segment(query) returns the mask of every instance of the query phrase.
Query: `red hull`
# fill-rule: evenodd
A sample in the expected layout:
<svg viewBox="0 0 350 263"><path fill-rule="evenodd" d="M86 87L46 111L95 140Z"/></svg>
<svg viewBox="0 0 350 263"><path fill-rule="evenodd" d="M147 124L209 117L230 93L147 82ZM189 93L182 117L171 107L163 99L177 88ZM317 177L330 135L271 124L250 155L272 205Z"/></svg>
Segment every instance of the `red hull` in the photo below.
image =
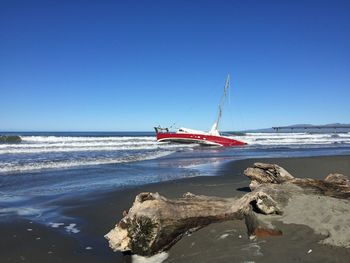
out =
<svg viewBox="0 0 350 263"><path fill-rule="evenodd" d="M197 143L207 145L213 145L229 147L232 146L239 146L246 145L246 143L240 141L225 137L221 136L208 135L202 134L180 133L164 132L166 133L157 133L157 141L162 142L168 142L191 143Z"/></svg>

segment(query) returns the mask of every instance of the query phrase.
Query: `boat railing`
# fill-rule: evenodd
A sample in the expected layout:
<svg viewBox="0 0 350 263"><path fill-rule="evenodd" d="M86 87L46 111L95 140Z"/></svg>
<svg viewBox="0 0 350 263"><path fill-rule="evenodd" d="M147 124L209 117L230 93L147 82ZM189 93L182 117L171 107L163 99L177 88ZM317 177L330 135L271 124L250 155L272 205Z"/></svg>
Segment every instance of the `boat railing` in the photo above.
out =
<svg viewBox="0 0 350 263"><path fill-rule="evenodd" d="M158 133L168 133L169 132L169 128L164 128L160 126L156 127L154 127L154 128L157 134Z"/></svg>

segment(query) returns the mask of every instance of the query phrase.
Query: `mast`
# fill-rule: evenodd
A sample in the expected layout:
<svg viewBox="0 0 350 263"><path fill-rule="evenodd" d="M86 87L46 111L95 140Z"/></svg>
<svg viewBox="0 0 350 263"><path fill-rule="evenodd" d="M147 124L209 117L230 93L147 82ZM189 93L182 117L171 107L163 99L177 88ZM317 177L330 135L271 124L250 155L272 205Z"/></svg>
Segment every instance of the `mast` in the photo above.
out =
<svg viewBox="0 0 350 263"><path fill-rule="evenodd" d="M219 124L222 114L222 112L224 104L228 89L229 89L230 85L230 75L228 74L225 84L224 88L224 92L220 100L220 103L218 109L218 113L216 121L213 125L209 133L212 135L220 136L218 129Z"/></svg>

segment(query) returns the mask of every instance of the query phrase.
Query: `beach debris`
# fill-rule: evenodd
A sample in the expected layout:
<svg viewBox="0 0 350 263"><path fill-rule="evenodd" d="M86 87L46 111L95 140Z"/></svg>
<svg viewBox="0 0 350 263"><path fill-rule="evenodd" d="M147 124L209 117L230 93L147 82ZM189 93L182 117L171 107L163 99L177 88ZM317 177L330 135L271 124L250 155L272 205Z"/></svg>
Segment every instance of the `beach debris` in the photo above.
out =
<svg viewBox="0 0 350 263"><path fill-rule="evenodd" d="M320 180L305 178L295 178L283 168L275 164L255 163L253 167L246 169L244 174L252 180L250 187L253 191L246 194L239 198L225 198L209 196L195 195L187 192L182 198L169 199L157 193L141 193L137 195L131 208L109 233L104 235L113 251L129 252L144 256L150 256L168 249L186 234L196 231L212 223L236 219L245 221L249 239L254 240L274 236L282 235L282 231L275 226L274 222L279 221L289 224L299 224L309 226L317 233L325 235L325 239L321 243L335 246L350 247L350 189L347 176L341 175L330 175L324 180ZM237 237L242 238L242 234Z"/></svg>
<svg viewBox="0 0 350 263"><path fill-rule="evenodd" d="M34 229L29 228L26 230L30 232Z"/></svg>
<svg viewBox="0 0 350 263"><path fill-rule="evenodd" d="M92 250L93 248L89 246L85 247L86 250Z"/></svg>
<svg viewBox="0 0 350 263"><path fill-rule="evenodd" d="M308 254L310 254L312 251L312 249L309 249L307 253Z"/></svg>

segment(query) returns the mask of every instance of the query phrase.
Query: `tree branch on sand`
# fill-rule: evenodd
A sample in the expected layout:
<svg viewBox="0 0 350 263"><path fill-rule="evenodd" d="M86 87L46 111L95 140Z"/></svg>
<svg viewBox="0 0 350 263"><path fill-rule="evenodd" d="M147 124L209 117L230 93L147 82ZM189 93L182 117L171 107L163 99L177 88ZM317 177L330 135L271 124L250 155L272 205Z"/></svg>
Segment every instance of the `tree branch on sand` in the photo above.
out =
<svg viewBox="0 0 350 263"><path fill-rule="evenodd" d="M350 183L346 176L339 174L330 174L323 180L303 178L295 178L283 168L275 164L255 163L253 167L245 169L244 174L251 179L250 187L252 191L239 198L225 198L202 196L187 193L181 198L169 199L156 193L141 193L137 195L133 204L129 211L123 213L123 217L120 221L105 237L114 251L129 252L136 254L148 256L168 249L184 235L204 227L212 223L236 219L245 220L248 236L252 239L266 236L281 235L282 231L276 228L273 223L279 221L286 223L302 224L313 228L315 232L320 233L326 236L322 243L337 246L350 247Z"/></svg>

